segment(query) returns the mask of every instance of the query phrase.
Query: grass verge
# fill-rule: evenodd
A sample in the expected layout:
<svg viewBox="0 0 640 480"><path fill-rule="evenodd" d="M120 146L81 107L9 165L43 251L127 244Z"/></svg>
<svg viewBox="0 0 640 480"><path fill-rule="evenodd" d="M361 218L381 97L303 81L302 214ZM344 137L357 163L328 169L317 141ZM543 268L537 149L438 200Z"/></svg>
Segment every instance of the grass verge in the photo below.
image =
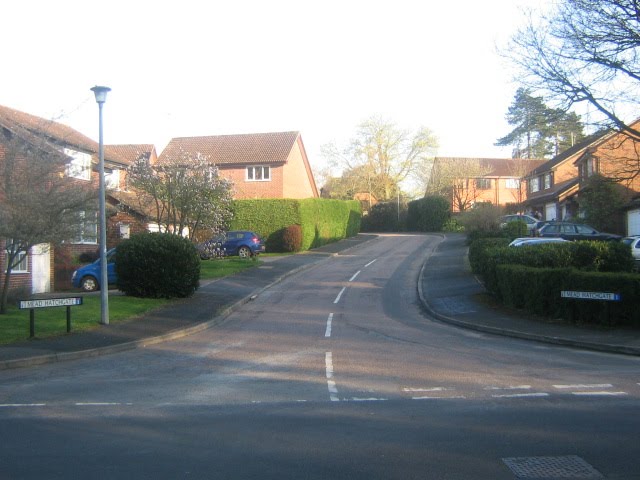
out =
<svg viewBox="0 0 640 480"><path fill-rule="evenodd" d="M109 323L117 323L135 317L172 302L173 300L130 297L119 294L109 296ZM8 344L28 340L30 331L29 320L29 310L19 310L15 304L8 306L6 315L0 315L0 344ZM43 338L66 334L66 307L61 307L35 309L35 338ZM101 314L100 294L84 295L82 306L71 307L72 333L98 328ZM202 261L201 268L201 280L207 280L225 277L246 269L256 267L262 263L258 260L231 257L217 260L210 260ZM59 297L76 296L78 292L62 292Z"/></svg>

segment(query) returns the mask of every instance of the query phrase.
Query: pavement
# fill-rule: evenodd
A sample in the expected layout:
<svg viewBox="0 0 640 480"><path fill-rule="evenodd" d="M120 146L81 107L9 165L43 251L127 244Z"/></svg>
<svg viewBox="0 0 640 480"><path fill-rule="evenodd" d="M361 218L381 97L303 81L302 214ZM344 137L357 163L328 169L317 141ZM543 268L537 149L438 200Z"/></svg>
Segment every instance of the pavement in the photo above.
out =
<svg viewBox="0 0 640 480"><path fill-rule="evenodd" d="M193 334L221 323L232 312L258 295L264 290L287 277L324 261L331 256L343 254L358 245L376 238L376 234L360 234L355 237L339 241L308 252L282 257L264 257L265 262L258 267L224 278L203 283L195 295L127 321L98 327L92 330L0 346L0 369L17 368L114 353L147 346ZM491 302L481 284L470 271L464 235L458 234L439 235L439 244L424 261L417 283L417 288L422 306L429 316L452 325L488 333L585 349L640 356L640 329L608 329L593 327L567 325L533 317L520 311L510 310Z"/></svg>

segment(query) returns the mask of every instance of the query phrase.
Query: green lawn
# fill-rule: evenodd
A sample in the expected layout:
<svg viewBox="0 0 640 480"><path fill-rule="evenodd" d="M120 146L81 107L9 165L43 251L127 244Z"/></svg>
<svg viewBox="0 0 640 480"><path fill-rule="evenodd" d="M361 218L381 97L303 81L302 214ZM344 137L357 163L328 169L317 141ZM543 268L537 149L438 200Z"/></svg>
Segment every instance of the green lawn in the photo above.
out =
<svg viewBox="0 0 640 480"><path fill-rule="evenodd" d="M172 300L136 298L118 294L109 296L109 318L110 324L120 322L142 314L171 302ZM4 315L0 315L0 344L8 344L29 339L29 310L19 310L15 304L10 304L8 308L8 312ZM66 307L35 308L35 338L42 338L59 335L66 334ZM72 333L98 327L101 313L100 294L83 295L83 305L71 307ZM224 277L246 269L258 266L261 262L258 260L233 258L201 261L201 279L206 280ZM59 297L78 296L80 292L62 292Z"/></svg>

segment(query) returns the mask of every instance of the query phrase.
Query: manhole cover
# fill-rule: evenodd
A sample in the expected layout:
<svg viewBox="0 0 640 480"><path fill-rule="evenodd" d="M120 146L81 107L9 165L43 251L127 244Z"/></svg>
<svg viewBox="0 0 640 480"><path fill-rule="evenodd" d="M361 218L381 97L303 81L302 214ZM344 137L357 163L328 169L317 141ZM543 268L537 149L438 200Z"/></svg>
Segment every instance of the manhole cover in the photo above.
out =
<svg viewBox="0 0 640 480"><path fill-rule="evenodd" d="M510 468L517 478L528 479L603 479L603 476L583 459L572 454L571 456L525 457L520 457L502 458L503 462Z"/></svg>

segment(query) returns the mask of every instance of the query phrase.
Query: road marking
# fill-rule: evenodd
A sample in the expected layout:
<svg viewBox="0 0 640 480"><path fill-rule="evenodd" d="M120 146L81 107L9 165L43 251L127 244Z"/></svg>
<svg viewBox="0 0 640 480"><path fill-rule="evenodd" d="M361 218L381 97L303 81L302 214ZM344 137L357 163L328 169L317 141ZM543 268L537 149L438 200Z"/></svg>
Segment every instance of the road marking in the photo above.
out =
<svg viewBox="0 0 640 480"><path fill-rule="evenodd" d="M548 393L538 392L534 393L530 393L512 394L500 394L492 395L493 398L517 398L538 397L548 397L549 395Z"/></svg>
<svg viewBox="0 0 640 480"><path fill-rule="evenodd" d="M335 381L333 379L334 371L332 357L332 352L326 352L325 357L326 373L328 389L330 396L330 401L340 401L337 395L338 393Z"/></svg>
<svg viewBox="0 0 640 480"><path fill-rule="evenodd" d="M463 396L421 396L417 397L412 397L412 400L439 400L458 399L464 399L467 397Z"/></svg>
<svg viewBox="0 0 640 480"><path fill-rule="evenodd" d="M371 261L364 266L365 268L368 267L377 261L377 259L375 259Z"/></svg>
<svg viewBox="0 0 640 480"><path fill-rule="evenodd" d="M519 385L517 386L512 386L502 387L492 386L484 387L484 390L527 390L533 388L529 385Z"/></svg>
<svg viewBox="0 0 640 480"><path fill-rule="evenodd" d="M328 317L327 322L326 328L325 335L326 338L331 337L332 325L333 315L335 314L331 313L330 313Z"/></svg>
<svg viewBox="0 0 640 480"><path fill-rule="evenodd" d="M571 392L572 395L579 396L624 396L629 394L627 392L617 391L618 392L612 391L585 391L583 392Z"/></svg>
<svg viewBox="0 0 640 480"><path fill-rule="evenodd" d="M567 385L553 385L554 388L559 389L579 389L600 388L611 388L614 386L611 384L569 384Z"/></svg>
<svg viewBox="0 0 640 480"><path fill-rule="evenodd" d="M354 397L350 399L350 401L357 402L367 402L384 401L388 401L388 399L384 398L374 398L376 397L368 398L364 398Z"/></svg>
<svg viewBox="0 0 640 480"><path fill-rule="evenodd" d="M432 388L403 388L404 393L405 392L428 392L443 391L448 390L444 387L434 387Z"/></svg>
<svg viewBox="0 0 640 480"><path fill-rule="evenodd" d="M352 282L361 272L360 270L356 272L349 280L349 282Z"/></svg>
<svg viewBox="0 0 640 480"><path fill-rule="evenodd" d="M340 301L341 297L345 291L346 289L346 287L343 287L336 298L333 303L336 304Z"/></svg>
<svg viewBox="0 0 640 480"><path fill-rule="evenodd" d="M44 403L31 403L29 404L0 404L0 408L23 407L42 407L47 405Z"/></svg>
<svg viewBox="0 0 640 480"><path fill-rule="evenodd" d="M133 405L132 403L110 402L78 402L74 404L76 405L74 406L110 406L129 405Z"/></svg>

